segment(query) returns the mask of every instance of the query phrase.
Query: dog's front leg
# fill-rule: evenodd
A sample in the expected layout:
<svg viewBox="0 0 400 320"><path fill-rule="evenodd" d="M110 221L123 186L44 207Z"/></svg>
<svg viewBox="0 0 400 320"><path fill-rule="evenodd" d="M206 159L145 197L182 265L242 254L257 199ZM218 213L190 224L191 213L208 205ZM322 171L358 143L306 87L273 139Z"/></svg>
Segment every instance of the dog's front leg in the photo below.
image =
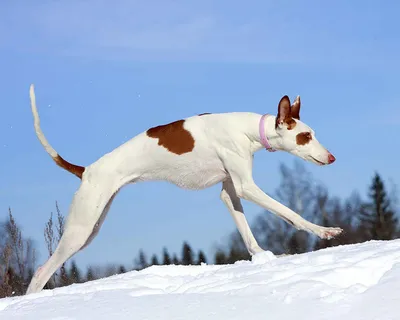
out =
<svg viewBox="0 0 400 320"><path fill-rule="evenodd" d="M245 158L231 154L224 162L225 167L229 173L232 179L238 197L255 203L283 219L297 229L302 230L315 234L321 238L330 239L340 234L343 230L340 228L323 227L312 223L306 220L292 210L266 194L257 186L252 177L252 157Z"/></svg>
<svg viewBox="0 0 400 320"><path fill-rule="evenodd" d="M260 252L264 251L258 244L249 226L246 218L244 212L240 199L237 195L233 183L231 179L228 179L223 182L223 184L221 192L220 197L228 209L231 215L244 242L247 249L251 256Z"/></svg>

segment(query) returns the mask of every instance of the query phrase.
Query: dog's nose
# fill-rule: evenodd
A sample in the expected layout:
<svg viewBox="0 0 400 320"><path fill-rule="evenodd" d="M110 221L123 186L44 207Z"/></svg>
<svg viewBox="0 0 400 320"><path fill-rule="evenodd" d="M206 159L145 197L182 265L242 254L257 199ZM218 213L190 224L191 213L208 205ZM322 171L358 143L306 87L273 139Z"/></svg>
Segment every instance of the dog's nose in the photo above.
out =
<svg viewBox="0 0 400 320"><path fill-rule="evenodd" d="M333 163L336 159L331 153L329 153L328 158L328 160L329 164Z"/></svg>

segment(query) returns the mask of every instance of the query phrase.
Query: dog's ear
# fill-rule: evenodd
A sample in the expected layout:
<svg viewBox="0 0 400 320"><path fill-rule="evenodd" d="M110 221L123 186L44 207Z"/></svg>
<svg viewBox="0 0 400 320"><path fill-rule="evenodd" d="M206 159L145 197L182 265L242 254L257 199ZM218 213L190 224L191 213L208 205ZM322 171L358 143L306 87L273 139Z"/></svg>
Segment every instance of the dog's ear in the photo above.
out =
<svg viewBox="0 0 400 320"><path fill-rule="evenodd" d="M286 95L281 98L281 99L278 106L278 113L276 119L277 125L281 125L291 119L291 109L290 100L288 96Z"/></svg>
<svg viewBox="0 0 400 320"><path fill-rule="evenodd" d="M300 120L300 109L301 105L300 96L297 96L297 97L293 104L292 103L291 112L291 116L296 119L299 120Z"/></svg>

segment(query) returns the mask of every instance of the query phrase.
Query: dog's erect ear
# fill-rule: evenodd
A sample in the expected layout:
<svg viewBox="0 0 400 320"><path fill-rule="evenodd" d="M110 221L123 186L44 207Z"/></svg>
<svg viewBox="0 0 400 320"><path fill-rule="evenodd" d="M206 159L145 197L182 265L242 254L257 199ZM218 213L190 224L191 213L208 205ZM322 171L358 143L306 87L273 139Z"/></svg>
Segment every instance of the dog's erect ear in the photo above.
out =
<svg viewBox="0 0 400 320"><path fill-rule="evenodd" d="M278 106L278 112L276 120L277 120L277 124L283 124L283 123L288 121L288 119L291 119L291 109L290 100L288 96L286 95L281 98L281 99Z"/></svg>
<svg viewBox="0 0 400 320"><path fill-rule="evenodd" d="M300 120L300 109L301 105L300 96L297 96L297 97L293 104L292 103L291 112L291 116L296 119L299 120Z"/></svg>

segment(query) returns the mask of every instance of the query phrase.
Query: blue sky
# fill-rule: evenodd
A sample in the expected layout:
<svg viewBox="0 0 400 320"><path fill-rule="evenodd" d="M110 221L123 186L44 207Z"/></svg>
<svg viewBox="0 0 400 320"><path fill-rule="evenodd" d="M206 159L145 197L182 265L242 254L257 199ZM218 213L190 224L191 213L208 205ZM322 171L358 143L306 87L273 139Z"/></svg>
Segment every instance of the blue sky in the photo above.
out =
<svg viewBox="0 0 400 320"><path fill-rule="evenodd" d="M399 116L400 26L398 15L400 4L394 1L306 1L218 1L117 1L42 1L31 2L2 1L0 5L0 151L2 164L0 168L0 220L5 219L9 205L26 235L35 239L40 251L39 264L46 258L43 236L44 225L57 200L63 213L67 213L72 196L80 183L76 177L57 167L46 153L35 136L29 102L29 84L35 83L38 106L43 129L49 141L62 156L76 164L87 165L125 141L149 127L204 112L251 111L261 113L274 113L281 95L288 94L292 99L299 94L302 99L302 120L314 128L320 141L336 156L337 161L333 166L319 167L305 163L306 167L336 195L345 196L356 189L364 194L375 169L395 183L400 183L398 159L400 124ZM143 183L126 187L118 196L96 240L75 258L81 265L120 262L130 265L141 247L148 253L160 253L163 246L180 253L182 240L188 240L193 246L210 252L236 225L219 199L220 185L197 192L183 190L166 183ZM272 193L279 183L278 165L281 161L292 165L293 155L260 151L254 158L254 179L265 190ZM249 221L253 219L262 209L246 201L244 205Z"/></svg>

